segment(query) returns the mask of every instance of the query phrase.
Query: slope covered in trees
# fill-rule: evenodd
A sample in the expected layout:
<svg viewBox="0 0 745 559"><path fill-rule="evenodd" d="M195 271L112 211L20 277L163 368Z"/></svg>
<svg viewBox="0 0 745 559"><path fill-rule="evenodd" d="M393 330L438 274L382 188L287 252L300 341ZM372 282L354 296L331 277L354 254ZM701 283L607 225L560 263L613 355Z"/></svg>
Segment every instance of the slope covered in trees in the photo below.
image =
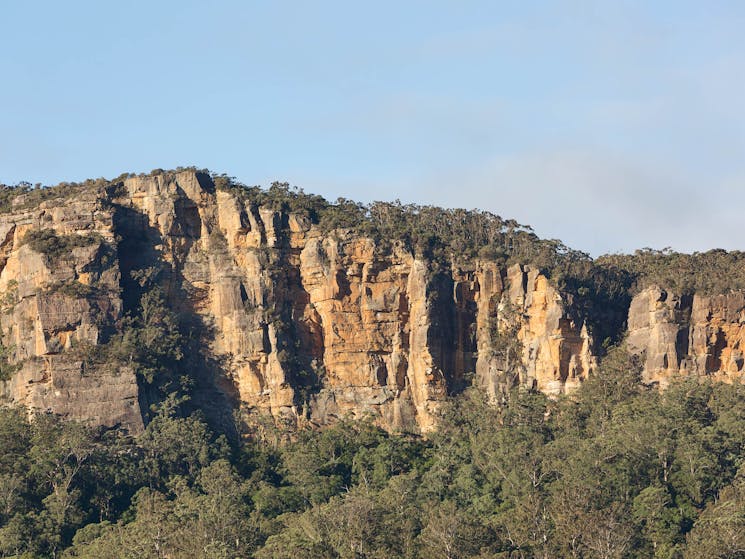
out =
<svg viewBox="0 0 745 559"><path fill-rule="evenodd" d="M517 391L504 407L488 406L474 390L456 397L443 415L440 429L427 439L390 435L365 422L343 422L325 431L302 431L291 438L272 427L252 431L240 442L216 435L198 415L179 417L172 406L164 405L142 435L133 439L40 415L31 422L12 408L0 412L0 443L4 451L0 467L0 553L3 557L160 558L330 558L603 557L712 558L739 557L745 541L744 487L745 443L745 386L679 381L662 393L641 386L636 363L618 350L608 356L604 370L572 396L552 401L537 393Z"/></svg>
<svg viewBox="0 0 745 559"><path fill-rule="evenodd" d="M136 370L147 428L135 438L115 429L94 428L43 414L30 419L18 409L0 409L0 557L175 558L312 558L621 557L642 558L741 557L745 542L745 387L676 378L664 393L644 386L639 380L639 363L619 348L631 295L653 283L680 293L719 293L745 288L743 253L719 251L691 255L645 250L629 255L608 255L595 260L556 241L539 239L529 228L486 212L380 202L365 205L342 199L333 203L277 182L268 189L246 187L225 176L212 175L214 187L236 193L248 206L269 208L303 216L329 236L348 229L375 240L375 250L385 252L398 242L428 264L432 274L479 260L533 265L547 276L589 324L596 342L603 342L599 371L576 392L552 400L532 390L515 390L500 407L486 403L476 388L467 388L447 401L436 431L425 437L386 433L369 421L342 421L324 430L284 431L272 423L210 423L200 410L204 403L200 326L169 303L159 267L124 267L121 281L131 299L103 343L71 346L68 353L83 362L87 373L124 364ZM0 188L0 213L27 208L95 188L113 192L122 187L121 178L39 189L24 185ZM23 236L23 243L52 262L98 239L44 229ZM73 298L91 295L81 283L52 285ZM2 346L2 374L10 379L15 371ZM504 346L515 352L515 331L507 330ZM226 241L216 233L208 246L220 248Z"/></svg>

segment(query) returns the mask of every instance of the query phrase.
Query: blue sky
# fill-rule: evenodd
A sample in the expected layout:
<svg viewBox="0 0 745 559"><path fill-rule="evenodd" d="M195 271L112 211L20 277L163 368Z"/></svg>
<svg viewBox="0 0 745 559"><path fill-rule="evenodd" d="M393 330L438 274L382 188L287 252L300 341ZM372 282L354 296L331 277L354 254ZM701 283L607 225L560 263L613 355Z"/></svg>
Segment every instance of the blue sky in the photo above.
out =
<svg viewBox="0 0 745 559"><path fill-rule="evenodd" d="M486 209L533 226L537 232L593 254L666 246L688 251L712 248L745 249L740 223L745 207L745 5L740 2L635 1L493 2L462 1L354 2L173 1L85 2L3 2L0 20L0 182L32 181L45 184L190 164L228 173L251 185L285 180L331 199L341 196L366 201L378 199Z"/></svg>

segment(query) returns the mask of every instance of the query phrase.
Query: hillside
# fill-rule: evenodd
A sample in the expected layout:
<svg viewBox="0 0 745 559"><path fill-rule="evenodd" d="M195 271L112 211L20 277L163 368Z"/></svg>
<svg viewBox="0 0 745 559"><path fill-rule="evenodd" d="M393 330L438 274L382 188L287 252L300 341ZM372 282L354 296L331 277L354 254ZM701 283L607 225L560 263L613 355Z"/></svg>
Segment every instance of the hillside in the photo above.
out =
<svg viewBox="0 0 745 559"><path fill-rule="evenodd" d="M745 392L743 385L744 254L716 250L692 255L646 250L596 259L538 237L529 228L489 213L387 203L331 202L279 183L266 190L192 168L37 189L26 185L0 188L0 371L4 404L0 417L0 557L121 559L360 558L738 558L745 546Z"/></svg>

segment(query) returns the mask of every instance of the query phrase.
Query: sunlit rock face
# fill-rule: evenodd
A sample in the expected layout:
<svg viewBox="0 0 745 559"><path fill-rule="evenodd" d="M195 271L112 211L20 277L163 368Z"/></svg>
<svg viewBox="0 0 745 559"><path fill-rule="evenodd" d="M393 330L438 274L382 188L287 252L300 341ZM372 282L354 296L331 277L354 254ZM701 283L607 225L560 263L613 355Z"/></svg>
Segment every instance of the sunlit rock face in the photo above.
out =
<svg viewBox="0 0 745 559"><path fill-rule="evenodd" d="M187 171L127 178L120 184L103 184L29 205L20 200L0 217L0 327L9 362L19 367L2 386L7 401L105 425L121 425L135 432L143 428L144 389L132 366L91 366L80 349L105 344L116 331L132 297L131 271L156 265L171 308L200 326L203 351L212 368L202 380L201 404L214 407L226 406L293 425L325 425L344 417L369 417L388 430L426 432L434 427L444 399L474 383L495 401L518 384L557 395L574 389L597 368L587 327L571 308L570 300L534 267L515 265L508 268L484 259L436 266L389 238L384 246L353 230L323 231L304 216L263 206L237 192L217 190L208 174ZM631 305L634 343L645 348L673 335L657 324L678 319L646 316L640 309L655 305L652 294ZM728 302L713 300L693 304L693 316L713 314L728 343L735 334ZM56 235L73 246L61 254L44 254L27 241L29 231ZM740 365L734 348L696 362L697 367L729 369ZM691 335L690 348L721 345L703 325ZM654 363L654 371L678 366L671 355L664 368Z"/></svg>
<svg viewBox="0 0 745 559"><path fill-rule="evenodd" d="M49 200L27 207L18 199L13 210L0 216L0 324L4 353L14 370L2 387L5 400L26 406L30 410L50 411L101 425L122 425L135 432L143 428L138 399L138 386L134 371L127 367L101 367L94 373L81 357L80 347L103 343L122 313L120 290L120 272L116 256L116 242L113 221L113 208L105 202L106 193L95 189ZM35 251L27 233L51 233L59 239L74 239L72 245L55 249L54 239L44 242L45 252Z"/></svg>
<svg viewBox="0 0 745 559"><path fill-rule="evenodd" d="M745 342L745 294L733 292L729 294L710 296L696 294L684 296L669 292L657 286L652 286L642 291L633 298L629 312L628 327L628 344L631 350L644 356L643 377L645 381L666 386L675 375L686 375L705 376L728 382L740 382L743 377L743 350Z"/></svg>

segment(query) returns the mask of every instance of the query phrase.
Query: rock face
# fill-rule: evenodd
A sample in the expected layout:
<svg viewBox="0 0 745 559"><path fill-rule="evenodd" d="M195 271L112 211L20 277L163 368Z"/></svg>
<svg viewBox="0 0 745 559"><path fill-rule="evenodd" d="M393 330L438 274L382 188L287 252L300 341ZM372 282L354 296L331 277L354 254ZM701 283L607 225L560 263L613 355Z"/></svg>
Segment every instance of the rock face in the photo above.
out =
<svg viewBox="0 0 745 559"><path fill-rule="evenodd" d="M531 267L516 265L508 269L505 277L496 284L494 280L500 270L481 264L486 267L481 276L486 291L480 299L478 325L480 343L476 368L480 382L486 386L490 395L496 397L511 385L510 379L504 377L504 371L511 369L509 359L517 360L518 381L522 385L532 387L551 395L564 393L575 388L592 373L597 364L592 352L592 342L585 325L569 314L570 309L558 291L548 283L547 278ZM505 342L510 343L510 338L516 339L511 356L509 349L504 349Z"/></svg>
<svg viewBox="0 0 745 559"><path fill-rule="evenodd" d="M566 299L535 269L517 264L508 269L480 259L467 266L436 268L395 241L384 247L351 230L322 231L303 215L274 210L234 191L217 190L209 176L190 171L127 178L119 188L100 186L23 209L23 203L0 217L0 295L4 307L0 323L9 364L18 367L3 384L6 400L106 425L123 425L134 431L142 429L143 386L132 367L91 367L80 348L105 344L117 327L133 291L131 271L155 265L163 269L163 284L171 307L201 324L205 351L214 365L205 402L271 415L279 421L323 425L345 416L371 416L388 430L430 431L442 400L476 381L496 400L509 387L522 383L556 395L576 387L596 367L586 327L572 313ZM32 238L48 239L51 231L64 248L60 254Z"/></svg>
<svg viewBox="0 0 745 559"><path fill-rule="evenodd" d="M656 285L644 290L633 298L629 312L628 329L628 344L631 350L645 356L643 376L644 380L666 386L675 374L706 376L729 382L740 382L743 378L745 339L745 294L739 293L711 296L699 295L683 296L668 292Z"/></svg>
<svg viewBox="0 0 745 559"><path fill-rule="evenodd" d="M442 401L473 383L497 402L514 386L528 386L555 396L574 389L597 368L591 336L570 296L557 290L537 269L519 264L506 267L486 259L433 264L393 238L379 244L354 229L323 230L303 213L279 210L254 192L217 189L209 175L187 170L17 195L0 213L0 395L7 402L108 426L122 426L133 432L142 430L153 398L142 370L131 360L101 358L128 326L127 313L136 309L143 296L135 272L155 269L168 306L189 326L199 359L190 372L195 384L194 398L199 406L230 418L235 409L293 425L325 425L343 417L370 417L389 430L426 432L434 427ZM631 300L627 323L627 345L634 352L644 355L644 381L665 386L675 374L706 376L730 382L743 380L745 363L745 292L714 296L676 294L654 286L640 292Z"/></svg>
<svg viewBox="0 0 745 559"><path fill-rule="evenodd" d="M5 398L33 409L59 413L73 418L90 420L102 425L123 425L135 432L143 428L138 399L138 387L134 371L126 368L91 370L81 358L79 347L103 343L122 311L119 289L119 271L116 261L112 209L102 203L101 192L84 192L73 198L51 199L28 209L21 208L0 217L0 292L2 343L13 371L3 388ZM28 239L35 233L53 233L38 238L38 244L45 252L34 250Z"/></svg>

